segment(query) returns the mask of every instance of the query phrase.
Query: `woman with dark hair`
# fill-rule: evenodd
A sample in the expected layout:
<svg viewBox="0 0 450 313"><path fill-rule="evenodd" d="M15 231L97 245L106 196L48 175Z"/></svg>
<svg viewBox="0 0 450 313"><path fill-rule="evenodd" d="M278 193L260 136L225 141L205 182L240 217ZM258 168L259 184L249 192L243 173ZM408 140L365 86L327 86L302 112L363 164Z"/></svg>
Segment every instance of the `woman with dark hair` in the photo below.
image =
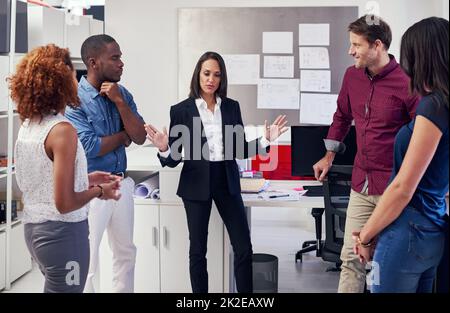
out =
<svg viewBox="0 0 450 313"><path fill-rule="evenodd" d="M443 18L431 17L414 24L403 35L401 43L401 65L410 78L410 89L423 97L417 107L415 119L401 128L396 137L394 152L394 165L390 184L384 193L371 217L360 232L353 232L355 254L359 254L361 262L369 262L373 254L372 274L372 292L431 292L437 268L443 253L445 237L445 230L448 226L445 198L449 185L449 80L448 76L449 52L449 22Z"/></svg>
<svg viewBox="0 0 450 313"><path fill-rule="evenodd" d="M227 229L234 252L234 268L238 292L252 293L252 247L247 219L241 195L239 172L235 159L245 159L260 153L266 153L270 142L276 139L287 130L286 116L278 116L272 125L265 124L265 133L263 137L250 142L246 141L239 103L227 97L227 77L225 65L221 56L214 52L207 52L200 57L195 68L191 82L189 98L171 107L170 114L170 138L165 127L162 133L151 125L146 125L147 136L159 150L158 156L162 166L176 167L181 160L181 151L184 147L184 163L181 173L177 194L182 198L187 216L190 244L189 252L191 285L194 293L208 293L208 278L206 257L208 228L212 202L214 201Z"/></svg>
<svg viewBox="0 0 450 313"><path fill-rule="evenodd" d="M31 50L18 65L16 74L10 78L11 98L17 105L18 112L23 123L19 131L15 149L17 183L23 194L24 214L23 219L26 243L31 254L45 277L44 292L83 292L88 271L89 259L88 225L87 220L88 202L96 197L103 199L119 199L119 179L105 172L94 172L88 175L86 158L75 129L63 115L67 104L75 107L79 105L76 76L68 51L51 44Z"/></svg>

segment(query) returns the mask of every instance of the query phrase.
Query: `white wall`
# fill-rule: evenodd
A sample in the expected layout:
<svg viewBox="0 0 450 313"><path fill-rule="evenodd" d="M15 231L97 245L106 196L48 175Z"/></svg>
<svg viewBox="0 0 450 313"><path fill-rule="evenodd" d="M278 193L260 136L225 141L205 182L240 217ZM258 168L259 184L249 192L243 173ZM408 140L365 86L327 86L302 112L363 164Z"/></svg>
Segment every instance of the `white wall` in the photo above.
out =
<svg viewBox="0 0 450 313"><path fill-rule="evenodd" d="M115 0L105 0L105 27L106 33L112 35L121 45L125 67L122 83L130 89L134 96L139 109L146 121L154 124L159 127L168 124L168 114L170 106L178 102L177 55L178 35L177 22L177 9L185 7L222 7L319 6L358 6L360 15L364 14L367 1L361 0L343 0L339 1L325 0L258 0L218 0L214 1L200 0L135 0L131 1ZM398 58L401 34L412 24L420 19L434 15L442 16L443 6L447 6L446 13L448 17L448 0L379 0L380 15L390 24L393 32L393 39L391 51ZM211 21L211 28L218 21ZM181 94L180 99L185 97Z"/></svg>
<svg viewBox="0 0 450 313"><path fill-rule="evenodd" d="M442 0L442 9L443 13L442 17L443 17L448 20L449 18L449 0Z"/></svg>

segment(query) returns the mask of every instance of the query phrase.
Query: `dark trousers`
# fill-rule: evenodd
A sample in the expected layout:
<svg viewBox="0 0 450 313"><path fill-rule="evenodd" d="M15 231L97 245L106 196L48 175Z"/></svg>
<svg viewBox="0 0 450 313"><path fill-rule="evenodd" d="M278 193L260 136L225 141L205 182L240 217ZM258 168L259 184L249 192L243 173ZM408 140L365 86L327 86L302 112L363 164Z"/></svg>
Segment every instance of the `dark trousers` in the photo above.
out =
<svg viewBox="0 0 450 313"><path fill-rule="evenodd" d="M225 169L224 162L210 162L210 186L211 193L210 198L206 201L195 201L183 199L186 212L189 232L190 245L189 254L191 287L194 293L208 293L208 279L206 253L207 253L207 246L208 226L211 212L212 200L214 200L220 215L227 229L233 249L234 255L234 271L236 282L238 292L249 293L253 292L252 275L252 247L247 219L243 202L240 194L234 195L229 194Z"/></svg>

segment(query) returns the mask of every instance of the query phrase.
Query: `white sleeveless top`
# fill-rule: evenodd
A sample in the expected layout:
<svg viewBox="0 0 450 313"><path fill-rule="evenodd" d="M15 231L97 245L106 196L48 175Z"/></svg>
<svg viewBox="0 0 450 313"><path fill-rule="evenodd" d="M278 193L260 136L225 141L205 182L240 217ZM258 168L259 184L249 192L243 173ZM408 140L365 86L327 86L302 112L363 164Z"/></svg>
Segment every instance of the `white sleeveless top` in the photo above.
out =
<svg viewBox="0 0 450 313"><path fill-rule="evenodd" d="M76 210L62 215L55 206L54 191L53 163L46 154L44 143L51 129L57 124L63 122L71 123L63 116L59 114L44 117L40 124L36 121L31 122L28 119L24 121L19 131L15 147L15 154L16 176L18 185L23 194L24 213L22 223L42 223L46 221L80 222L86 219L88 214L88 205ZM79 140L78 143L75 162L74 181L74 192L80 192L88 189L88 184L87 162L84 150Z"/></svg>

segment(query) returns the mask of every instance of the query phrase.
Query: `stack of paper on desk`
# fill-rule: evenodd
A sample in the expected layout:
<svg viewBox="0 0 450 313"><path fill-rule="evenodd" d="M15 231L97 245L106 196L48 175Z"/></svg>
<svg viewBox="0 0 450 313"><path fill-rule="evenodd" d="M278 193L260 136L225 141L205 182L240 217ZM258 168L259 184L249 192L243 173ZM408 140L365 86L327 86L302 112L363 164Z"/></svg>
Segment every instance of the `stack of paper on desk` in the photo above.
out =
<svg viewBox="0 0 450 313"><path fill-rule="evenodd" d="M241 178L240 180L241 188L241 192L244 193L256 193L260 192L264 190L268 187L269 184L270 183L263 178L256 179L254 178Z"/></svg>

